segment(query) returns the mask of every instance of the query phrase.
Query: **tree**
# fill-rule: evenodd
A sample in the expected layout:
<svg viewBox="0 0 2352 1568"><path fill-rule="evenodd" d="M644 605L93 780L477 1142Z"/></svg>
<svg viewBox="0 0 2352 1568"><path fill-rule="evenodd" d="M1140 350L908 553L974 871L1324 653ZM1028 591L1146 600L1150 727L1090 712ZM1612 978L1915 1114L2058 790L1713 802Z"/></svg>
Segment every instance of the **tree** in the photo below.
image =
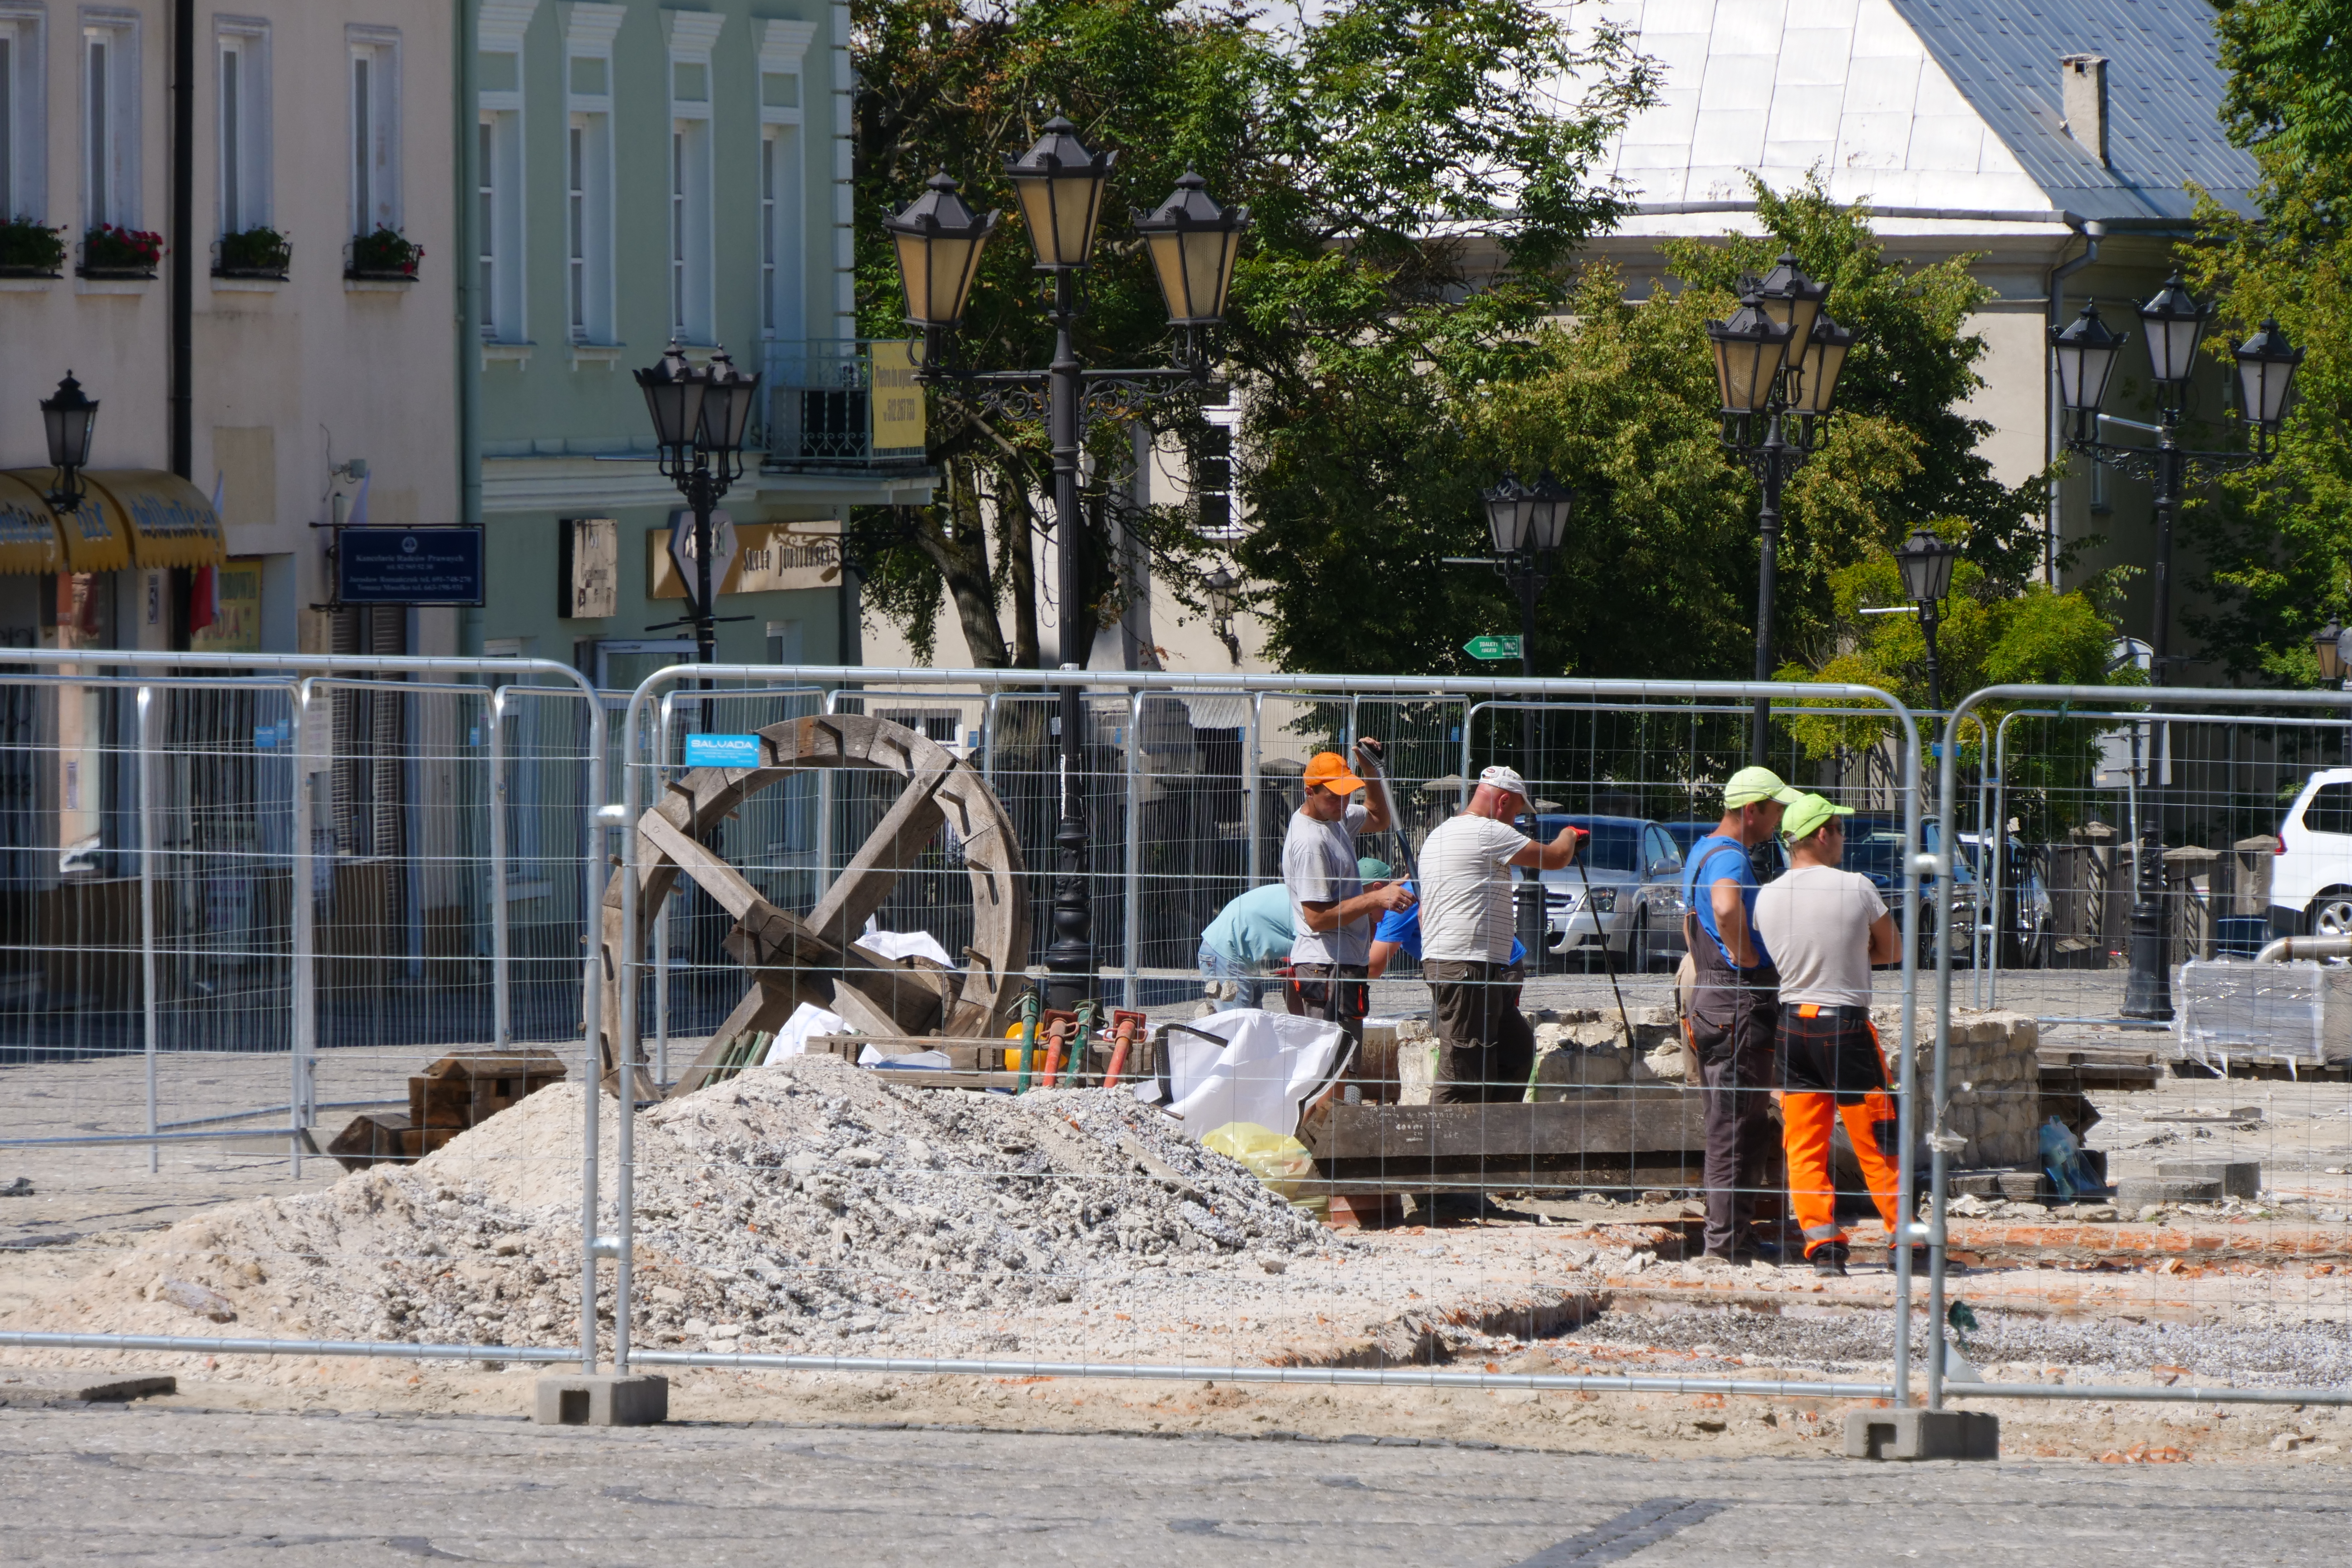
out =
<svg viewBox="0 0 2352 1568"><path fill-rule="evenodd" d="M2342 0L2231 0L2216 17L2223 64L2231 73L2223 114L2231 141L2252 152L2260 173L2257 216L2244 216L2207 196L2199 203L2200 243L2181 247L2181 261L2197 286L2221 300L2208 350L2220 359L2268 317L2306 353L2275 460L2195 495L2182 511L2182 531L2204 566L2188 579L2202 598L2183 612L2183 624L2230 675L2272 685L2307 686L2318 679L2310 637L2329 613L2352 610L2352 226L2346 218L2352 195L2352 8Z"/></svg>
<svg viewBox="0 0 2352 1568"><path fill-rule="evenodd" d="M1835 652L1834 574L1933 519L1956 519L1970 559L1988 582L2011 592L2039 561L2042 477L2004 488L1975 447L1988 428L1960 413L1983 348L1967 321L1986 296L1963 258L1916 269L1885 256L1864 208L1839 208L1814 182L1784 195L1756 189L1767 237L1670 242L1664 248L1682 289L1629 302L1612 268L1585 268L1564 299L1550 274L1518 268L1464 300L1412 304L1378 331L1323 347L1310 395L1253 405L1245 485L1256 528L1241 555L1262 584L1275 652L1289 668L1422 670L1465 668L1465 635L1517 621L1492 574L1442 563L1485 548L1478 491L1506 472L1553 471L1579 495L1570 533L1539 607L1534 658L1540 672L1739 678L1750 669L1756 563L1755 482L1718 446L1718 399L1704 324L1735 310L1741 274L1763 271L1784 247L1832 287L1832 310L1859 332L1826 447L1795 478L1785 499L1776 645L1816 664Z"/></svg>
<svg viewBox="0 0 2352 1568"><path fill-rule="evenodd" d="M1315 401L1322 354L1388 334L1400 308L1460 289L1459 243L1485 237L1516 265L1542 271L1619 210L1591 170L1613 130L1648 93L1648 72L1609 24L1578 36L1537 0L1350 0L1278 30L1243 8L1202 9L1170 0L859 0L853 12L860 92L856 119L858 297L863 331L883 337L903 331L896 269L877 224L941 167L958 175L974 206L1018 211L1000 170L1056 111L1074 121L1091 147L1118 149L1080 346L1089 363L1164 363L1170 337L1160 297L1139 249L1117 237L1121 209L1155 205L1187 167L1198 169L1220 201L1249 205L1255 219L1218 341L1224 368L1254 404ZM931 507L864 510L852 518L851 546L866 572L869 603L906 628L923 654L941 592L952 601L972 663L1026 667L1038 658L1033 558L1048 455L1035 419L968 397L934 392L929 458L941 469L943 498ZM1108 624L1128 591L1114 529L1172 580L1181 600L1202 546L1185 516L1124 506L1117 487L1134 449L1130 426L1108 419L1094 426L1079 626ZM1005 231L989 247L955 352L975 366L1041 365L1049 343L1022 236ZM1587 83L1585 101L1561 108L1552 94L1570 77ZM1158 433L1199 432L1180 412L1157 416Z"/></svg>

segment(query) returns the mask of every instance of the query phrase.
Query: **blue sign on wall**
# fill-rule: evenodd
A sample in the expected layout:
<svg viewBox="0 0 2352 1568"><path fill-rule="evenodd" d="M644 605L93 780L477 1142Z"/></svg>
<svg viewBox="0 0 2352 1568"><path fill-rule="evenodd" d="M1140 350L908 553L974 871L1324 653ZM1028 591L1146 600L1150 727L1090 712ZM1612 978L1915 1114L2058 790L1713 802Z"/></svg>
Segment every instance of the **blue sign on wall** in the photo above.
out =
<svg viewBox="0 0 2352 1568"><path fill-rule="evenodd" d="M336 599L341 604L481 605L484 601L484 531L478 527L410 529L344 528L338 531Z"/></svg>
<svg viewBox="0 0 2352 1568"><path fill-rule="evenodd" d="M732 769L753 769L761 765L760 737L755 734L689 734L685 739L685 764L688 767L718 767Z"/></svg>

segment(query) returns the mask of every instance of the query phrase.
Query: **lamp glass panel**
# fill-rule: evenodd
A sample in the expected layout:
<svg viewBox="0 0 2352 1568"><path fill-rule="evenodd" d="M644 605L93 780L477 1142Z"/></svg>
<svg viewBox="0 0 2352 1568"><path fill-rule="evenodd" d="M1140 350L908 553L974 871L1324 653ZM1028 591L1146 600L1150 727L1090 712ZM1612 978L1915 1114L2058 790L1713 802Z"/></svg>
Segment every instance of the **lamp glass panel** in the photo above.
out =
<svg viewBox="0 0 2352 1568"><path fill-rule="evenodd" d="M2246 416L2266 426L2274 426L2283 418L2287 395L2296 365L2290 360L2248 357L2240 360L2239 371Z"/></svg>
<svg viewBox="0 0 2352 1568"><path fill-rule="evenodd" d="M1524 496L1517 485L1508 485L1487 496L1486 502L1491 539L1496 553L1507 555L1517 552L1522 546L1529 519Z"/></svg>
<svg viewBox="0 0 2352 1568"><path fill-rule="evenodd" d="M1171 322L1192 319L1184 237L1180 232L1154 232L1147 237L1147 246Z"/></svg>
<svg viewBox="0 0 2352 1568"><path fill-rule="evenodd" d="M1850 350L1849 342L1817 340L1809 342L1790 408L1800 415L1826 415L1829 411L1836 383Z"/></svg>
<svg viewBox="0 0 2352 1568"><path fill-rule="evenodd" d="M1055 247L1059 232L1055 221L1054 180L1042 176L1016 177L1013 181L1025 227L1031 239L1037 267L1055 267L1063 264Z"/></svg>
<svg viewBox="0 0 2352 1568"><path fill-rule="evenodd" d="M658 444L667 448L689 445L696 439L699 426L705 383L695 374L674 379L656 374L644 380L644 390Z"/></svg>
<svg viewBox="0 0 2352 1568"><path fill-rule="evenodd" d="M1536 503L1532 525L1532 547L1538 552L1547 553L1559 550L1564 537L1572 504L1570 497L1555 494L1541 497Z"/></svg>
<svg viewBox="0 0 2352 1568"><path fill-rule="evenodd" d="M78 466L77 460L70 454L69 442L66 428L68 416L64 411L45 407L42 411L47 449L51 466L57 468Z"/></svg>
<svg viewBox="0 0 2352 1568"><path fill-rule="evenodd" d="M1744 334L1716 339L1715 345L1723 405L1727 412L1752 414L1763 412L1769 402L1783 347L1779 341Z"/></svg>
<svg viewBox="0 0 2352 1568"><path fill-rule="evenodd" d="M2185 382L2191 374L2196 348L2204 325L2202 316L2168 316L2153 318L2144 316L2154 379L2172 383Z"/></svg>
<svg viewBox="0 0 2352 1568"><path fill-rule="evenodd" d="M1055 247L1066 265L1084 265L1089 260L1100 202L1107 181L1102 175L1072 174L1054 179L1055 216L1059 231Z"/></svg>
<svg viewBox="0 0 2352 1568"><path fill-rule="evenodd" d="M2344 679L2345 668L2344 656L2340 642L2343 633L2338 622L2332 620L2314 637L2313 643L2321 678L2328 681L2339 681Z"/></svg>

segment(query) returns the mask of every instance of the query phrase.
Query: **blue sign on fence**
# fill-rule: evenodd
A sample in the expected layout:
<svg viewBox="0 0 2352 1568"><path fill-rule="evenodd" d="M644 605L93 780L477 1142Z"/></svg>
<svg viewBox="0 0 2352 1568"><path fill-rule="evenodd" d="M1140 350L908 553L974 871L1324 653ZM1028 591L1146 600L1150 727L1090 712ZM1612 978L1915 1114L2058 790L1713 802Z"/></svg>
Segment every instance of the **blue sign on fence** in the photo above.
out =
<svg viewBox="0 0 2352 1568"><path fill-rule="evenodd" d="M341 604L480 605L484 602L483 531L478 527L405 529L345 527L337 533L336 599Z"/></svg>
<svg viewBox="0 0 2352 1568"><path fill-rule="evenodd" d="M760 766L760 737L755 734L689 734L685 739L685 764L689 767L718 767L734 769L751 769Z"/></svg>

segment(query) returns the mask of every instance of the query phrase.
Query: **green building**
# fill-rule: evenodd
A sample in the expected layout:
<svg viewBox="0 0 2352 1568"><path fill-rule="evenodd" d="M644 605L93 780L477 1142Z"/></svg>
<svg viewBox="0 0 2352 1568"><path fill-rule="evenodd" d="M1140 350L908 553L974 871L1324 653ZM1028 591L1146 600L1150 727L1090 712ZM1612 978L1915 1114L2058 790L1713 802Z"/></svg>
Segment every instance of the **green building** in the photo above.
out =
<svg viewBox="0 0 2352 1568"><path fill-rule="evenodd" d="M477 100L460 176L477 188L462 213L461 263L479 334L478 363L465 366L465 510L486 524L486 605L466 614L461 640L467 651L562 658L609 688L627 689L656 667L691 659L691 628L677 625L688 605L667 544L684 501L655 465L651 425L632 370L656 363L673 340L698 363L723 346L739 369L764 376L742 476L723 502L740 546L717 603L722 661L858 661L855 583L843 571L839 534L849 505L927 499L919 423L875 430L871 346L856 342L852 289L849 6L818 0L715 0L696 7L551 0L476 0L477 48L457 101Z"/></svg>

